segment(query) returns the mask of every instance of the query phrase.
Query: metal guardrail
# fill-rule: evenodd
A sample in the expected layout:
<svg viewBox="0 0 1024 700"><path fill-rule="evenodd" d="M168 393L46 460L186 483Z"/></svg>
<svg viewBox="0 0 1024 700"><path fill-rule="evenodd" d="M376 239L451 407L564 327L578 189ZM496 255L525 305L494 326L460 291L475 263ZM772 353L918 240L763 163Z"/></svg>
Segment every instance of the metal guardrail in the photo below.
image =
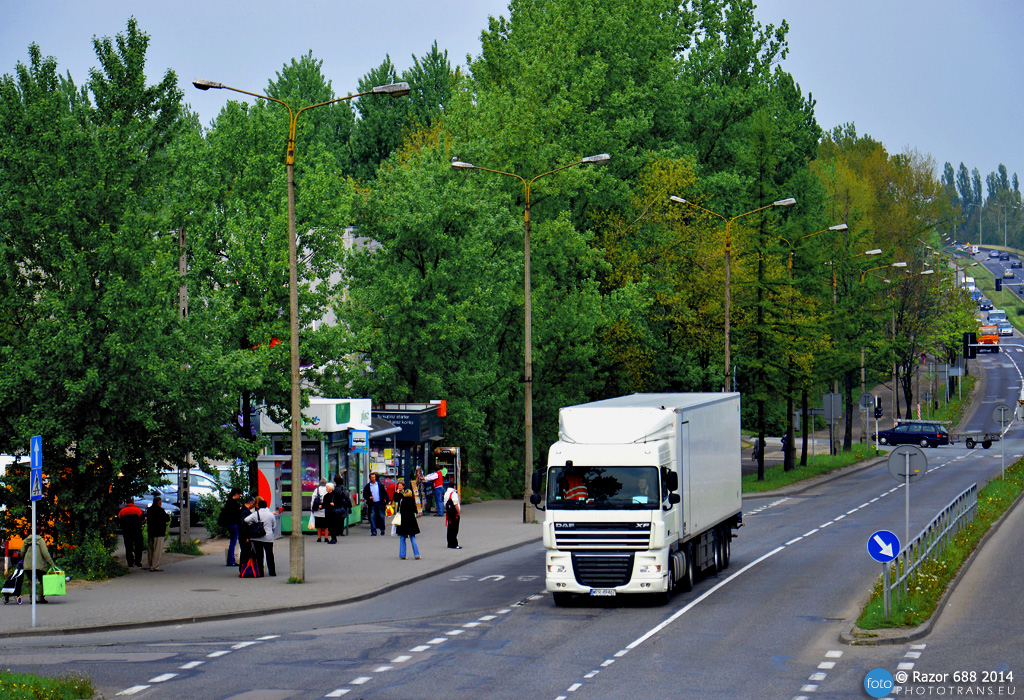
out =
<svg viewBox="0 0 1024 700"><path fill-rule="evenodd" d="M947 547L952 537L973 521L977 511L978 487L976 482L966 489L955 498L927 524L917 536L901 550L894 561L883 566L883 602L885 619L892 615L892 594L896 594L896 602L907 595L908 590L916 575L919 566L929 559L938 557ZM892 581L891 570L899 575Z"/></svg>

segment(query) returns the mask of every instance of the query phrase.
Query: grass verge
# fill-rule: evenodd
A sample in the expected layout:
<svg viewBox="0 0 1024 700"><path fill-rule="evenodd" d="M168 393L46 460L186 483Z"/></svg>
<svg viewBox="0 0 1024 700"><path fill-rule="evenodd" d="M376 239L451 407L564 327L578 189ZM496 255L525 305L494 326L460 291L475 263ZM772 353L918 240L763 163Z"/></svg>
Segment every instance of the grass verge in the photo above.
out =
<svg viewBox="0 0 1024 700"><path fill-rule="evenodd" d="M83 700L93 697L95 691L91 681L87 676L72 673L56 678L49 678L26 674L22 674L0 671L0 696L6 700Z"/></svg>
<svg viewBox="0 0 1024 700"><path fill-rule="evenodd" d="M857 627L864 630L887 628L913 628L931 618L948 585L984 535L997 520L1009 509L1024 490L1024 459L1007 468L1004 481L997 476L979 492L977 513L973 522L956 535L943 553L920 566L908 589L908 594L901 599L897 605L894 601L892 615L888 620L884 619L882 600L882 581L880 576L874 587L871 597L857 621Z"/></svg>
<svg viewBox="0 0 1024 700"><path fill-rule="evenodd" d="M749 474L742 476L742 493L758 493L772 490L845 467L862 460L871 458L882 453L875 451L873 445L866 445L855 443L851 452L845 452L831 457L827 456L817 456L813 462L805 466L797 466L787 473L781 464L765 468L765 478L762 482L757 480L757 474Z"/></svg>

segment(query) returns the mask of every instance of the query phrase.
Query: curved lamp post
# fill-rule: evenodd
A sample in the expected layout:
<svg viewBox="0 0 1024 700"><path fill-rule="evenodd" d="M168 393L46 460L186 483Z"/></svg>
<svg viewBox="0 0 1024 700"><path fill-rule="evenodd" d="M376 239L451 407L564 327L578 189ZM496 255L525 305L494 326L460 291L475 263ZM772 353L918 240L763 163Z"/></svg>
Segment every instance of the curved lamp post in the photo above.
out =
<svg viewBox="0 0 1024 700"><path fill-rule="evenodd" d="M287 184L289 271L290 361L291 371L290 379L291 393L290 405L292 482L291 489L290 581L301 582L305 581L304 552L304 541L302 535L301 499L302 491L301 433L301 404L297 278L297 239L295 226L294 171L296 125L299 115L311 109L336 103L371 94L385 94L397 97L408 95L411 90L407 82L403 82L374 87L370 90L307 106L296 111L284 101L264 95L243 90L212 81L199 79L193 81L193 85L199 90L224 89L283 105L289 112L289 130L286 156Z"/></svg>
<svg viewBox="0 0 1024 700"><path fill-rule="evenodd" d="M479 166L452 158L451 167L455 169L478 170L497 174L518 179L524 186L525 201L524 218L525 225L524 302L525 387L524 391L525 403L525 449L523 523L530 523L534 520L533 506L529 501L533 468L532 343L531 267L530 260L530 197L533 183L546 176L573 167L590 164L603 164L610 161L610 155L605 153L586 157L579 160L543 173L528 180L517 174Z"/></svg>
<svg viewBox="0 0 1024 700"><path fill-rule="evenodd" d="M690 206L716 217L725 222L725 288L724 311L724 391L729 392L731 388L730 345L730 315L731 293L731 228L733 221L772 207L786 207L795 205L797 201L793 198L783 199L728 219L721 215L685 199L672 195L669 199L673 202Z"/></svg>

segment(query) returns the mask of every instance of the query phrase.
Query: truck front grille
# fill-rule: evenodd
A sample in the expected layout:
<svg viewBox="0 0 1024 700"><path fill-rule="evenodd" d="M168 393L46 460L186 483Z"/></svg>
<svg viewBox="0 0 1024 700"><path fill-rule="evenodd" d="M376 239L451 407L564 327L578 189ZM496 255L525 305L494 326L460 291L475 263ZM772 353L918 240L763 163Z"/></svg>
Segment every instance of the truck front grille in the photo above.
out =
<svg viewBox="0 0 1024 700"><path fill-rule="evenodd" d="M639 551L649 549L651 530L650 523L585 523L557 522L554 526L556 548L561 550L610 549Z"/></svg>
<svg viewBox="0 0 1024 700"><path fill-rule="evenodd" d="M614 554L595 554L579 552L572 552L572 560L574 573L577 583L594 588L612 588L629 583L633 566L634 555L630 553Z"/></svg>

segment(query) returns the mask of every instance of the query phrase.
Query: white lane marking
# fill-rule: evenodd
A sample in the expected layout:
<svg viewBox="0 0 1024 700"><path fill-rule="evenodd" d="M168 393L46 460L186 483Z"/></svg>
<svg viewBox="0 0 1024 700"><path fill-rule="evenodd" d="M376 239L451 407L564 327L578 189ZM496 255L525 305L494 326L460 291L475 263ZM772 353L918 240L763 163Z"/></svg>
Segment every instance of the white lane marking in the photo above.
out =
<svg viewBox="0 0 1024 700"><path fill-rule="evenodd" d="M268 635L257 638L258 641L266 641L274 639L279 638L280 635Z"/></svg>
<svg viewBox="0 0 1024 700"><path fill-rule="evenodd" d="M897 665L897 670L912 670L916 664L914 662L902 662Z"/></svg>
<svg viewBox="0 0 1024 700"><path fill-rule="evenodd" d="M366 683L370 681L371 677L364 676L362 677L358 677L349 682L354 685L361 685Z"/></svg>
<svg viewBox="0 0 1024 700"><path fill-rule="evenodd" d="M613 659L609 659L601 663L601 667L605 667L609 666L615 662L615 660Z"/></svg>
<svg viewBox="0 0 1024 700"><path fill-rule="evenodd" d="M813 692L817 690L818 686L817 684L806 684L801 687L801 692Z"/></svg>
<svg viewBox="0 0 1024 700"><path fill-rule="evenodd" d="M839 650L831 650L826 653L826 658L839 658L843 655L843 651Z"/></svg>
<svg viewBox="0 0 1024 700"><path fill-rule="evenodd" d="M330 692L324 697L340 697L350 692L350 689L342 688Z"/></svg>
<svg viewBox="0 0 1024 700"><path fill-rule="evenodd" d="M427 644L431 645L435 645L443 643L448 641L446 637L437 637L427 642Z"/></svg>
<svg viewBox="0 0 1024 700"><path fill-rule="evenodd" d="M174 678L178 676L178 673L164 673L149 680L148 683L152 684L165 682Z"/></svg>
<svg viewBox="0 0 1024 700"><path fill-rule="evenodd" d="M432 647L425 645L421 645L413 648L409 650L410 652L417 653L425 651L430 649Z"/></svg>
<svg viewBox="0 0 1024 700"><path fill-rule="evenodd" d="M477 619L480 621L489 621L495 619L496 619L496 615L486 615L479 618Z"/></svg>
<svg viewBox="0 0 1024 700"><path fill-rule="evenodd" d="M818 665L817 669L827 670L832 670L835 666L835 662L829 661L823 661Z"/></svg>
<svg viewBox="0 0 1024 700"><path fill-rule="evenodd" d="M247 641L238 643L232 645L231 649L235 650L242 649L259 643L255 641Z"/></svg>
<svg viewBox="0 0 1024 700"><path fill-rule="evenodd" d="M468 628L472 628L480 625L481 623L480 622L472 621L473 622L468 622L463 624L463 627Z"/></svg>
<svg viewBox="0 0 1024 700"><path fill-rule="evenodd" d="M819 526L819 530L827 527L834 523L834 519L829 521Z"/></svg>
<svg viewBox="0 0 1024 700"><path fill-rule="evenodd" d="M905 654L904 658L911 658L915 659L920 658L922 652L918 651L909 651Z"/></svg>
<svg viewBox="0 0 1024 700"><path fill-rule="evenodd" d="M507 608L496 611L498 615L499 614L507 614L511 612L511 610Z"/></svg>
<svg viewBox="0 0 1024 700"><path fill-rule="evenodd" d="M446 635L455 636L464 633L464 630L458 629L454 630L452 630L445 633Z"/></svg>
<svg viewBox="0 0 1024 700"><path fill-rule="evenodd" d="M187 670L195 668L206 662L203 661L193 661L185 664L179 667L180 669Z"/></svg>
<svg viewBox="0 0 1024 700"><path fill-rule="evenodd" d="M222 650L214 652L207 655L207 658L217 658L225 655L231 653L231 650Z"/></svg>
<svg viewBox="0 0 1024 700"><path fill-rule="evenodd" d="M786 547L787 546L791 545L803 539L803 536L799 536L785 543Z"/></svg>
<svg viewBox="0 0 1024 700"><path fill-rule="evenodd" d="M388 671L393 669L393 666L387 665L383 665L378 667L373 670L374 673L380 673Z"/></svg>
<svg viewBox="0 0 1024 700"><path fill-rule="evenodd" d="M626 649L616 653L616 657L623 655L629 650L636 648L669 625L715 592L747 571L774 555L784 550L782 545L756 559L717 584L679 610L668 618L629 644Z"/></svg>
<svg viewBox="0 0 1024 700"><path fill-rule="evenodd" d="M128 688L116 694L119 696L125 696L132 695L146 689L150 687L149 685L137 685Z"/></svg>
<svg viewBox="0 0 1024 700"><path fill-rule="evenodd" d="M820 528L816 528L806 533L804 533L803 537L808 537L813 534L819 531Z"/></svg>
<svg viewBox="0 0 1024 700"><path fill-rule="evenodd" d="M408 655L401 655L395 658L390 662L397 664L403 663L411 659L412 657Z"/></svg>
<svg viewBox="0 0 1024 700"><path fill-rule="evenodd" d="M574 692L582 686L582 684L580 683L576 683L567 688L568 692Z"/></svg>
<svg viewBox="0 0 1024 700"><path fill-rule="evenodd" d="M589 679L597 675L600 672L597 670L593 670L584 676L584 679Z"/></svg>
<svg viewBox="0 0 1024 700"><path fill-rule="evenodd" d="M630 647L627 647L627 648L619 651L614 654L615 657L620 658L628 653Z"/></svg>
<svg viewBox="0 0 1024 700"><path fill-rule="evenodd" d="M842 514L840 515L835 517L834 520L837 521L838 521L847 517L846 514Z"/></svg>
<svg viewBox="0 0 1024 700"><path fill-rule="evenodd" d="M812 681L817 681L819 682L825 680L828 675L822 672L817 672L810 675L809 680Z"/></svg>

